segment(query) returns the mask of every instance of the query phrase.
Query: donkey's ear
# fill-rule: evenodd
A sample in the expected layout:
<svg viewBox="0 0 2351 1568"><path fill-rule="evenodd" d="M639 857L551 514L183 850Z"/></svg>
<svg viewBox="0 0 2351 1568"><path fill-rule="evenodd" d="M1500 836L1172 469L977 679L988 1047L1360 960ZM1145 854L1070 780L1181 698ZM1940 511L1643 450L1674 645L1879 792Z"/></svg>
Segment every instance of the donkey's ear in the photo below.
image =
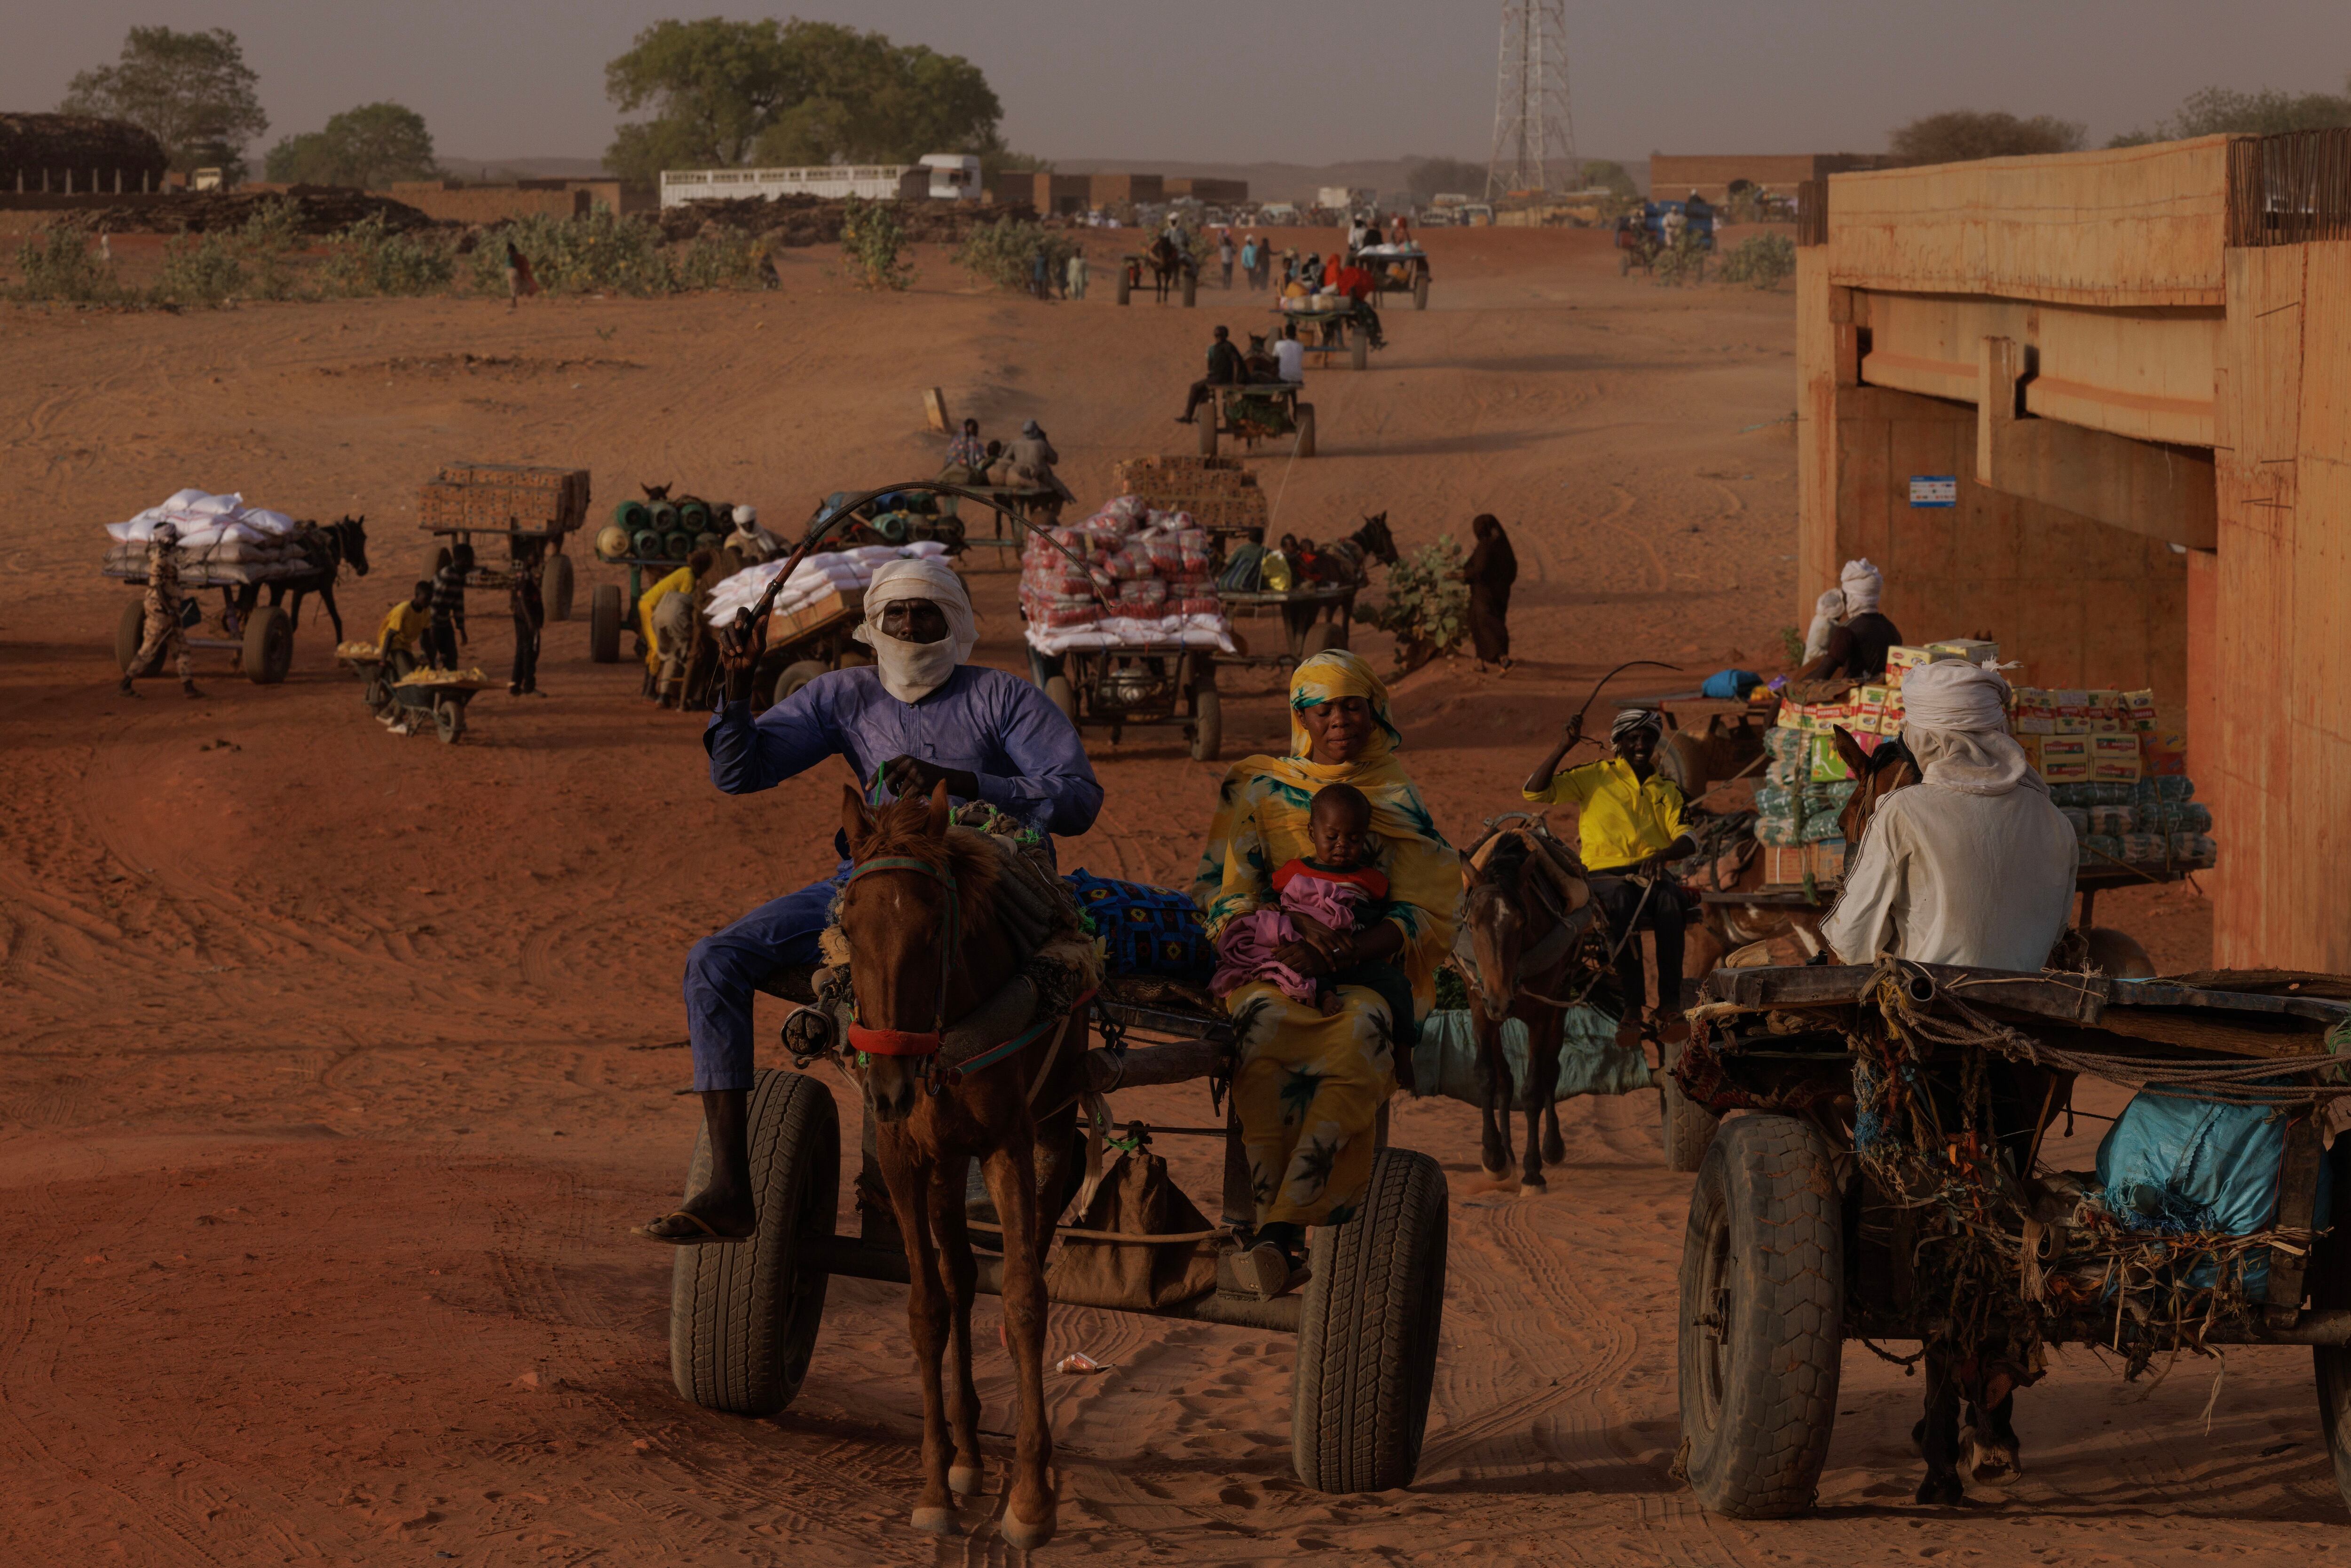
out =
<svg viewBox="0 0 2351 1568"><path fill-rule="evenodd" d="M1869 756L1843 727L1837 727L1833 729L1834 744L1837 754L1855 779L1865 779L1871 771Z"/></svg>
<svg viewBox="0 0 2351 1568"><path fill-rule="evenodd" d="M854 786L843 784L841 829L853 859L872 830L872 820L859 791Z"/></svg>
<svg viewBox="0 0 2351 1568"><path fill-rule="evenodd" d="M935 784L930 797L925 831L926 836L935 838L943 837L946 829L951 809L948 790L946 780L942 779Z"/></svg>

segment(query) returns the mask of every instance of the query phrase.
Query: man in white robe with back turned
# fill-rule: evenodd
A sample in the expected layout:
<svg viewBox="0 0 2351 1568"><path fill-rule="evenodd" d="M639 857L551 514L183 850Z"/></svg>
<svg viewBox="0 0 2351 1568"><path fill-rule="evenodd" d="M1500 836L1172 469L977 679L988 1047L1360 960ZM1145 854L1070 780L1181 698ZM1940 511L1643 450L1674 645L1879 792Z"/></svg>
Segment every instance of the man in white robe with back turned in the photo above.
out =
<svg viewBox="0 0 2351 1568"><path fill-rule="evenodd" d="M1991 671L1954 660L1913 668L1905 678L1902 742L1921 767L1923 783L1888 794L1877 804L1847 871L1844 887L1820 931L1843 964L1869 965L1884 955L1930 963L2039 972L2067 925L2077 853L2075 835L2006 727L2007 684Z"/></svg>

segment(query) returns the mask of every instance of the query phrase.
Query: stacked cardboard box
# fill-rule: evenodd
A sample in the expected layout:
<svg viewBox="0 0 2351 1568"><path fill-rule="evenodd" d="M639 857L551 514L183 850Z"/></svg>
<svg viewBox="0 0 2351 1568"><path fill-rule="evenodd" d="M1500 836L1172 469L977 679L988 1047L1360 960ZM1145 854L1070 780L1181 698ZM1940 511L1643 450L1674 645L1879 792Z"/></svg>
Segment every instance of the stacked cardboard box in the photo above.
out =
<svg viewBox="0 0 2351 1568"><path fill-rule="evenodd" d="M1192 456L1148 456L1123 460L1113 466L1113 486L1116 494L1139 496L1153 510L1189 513L1195 526L1214 533L1249 533L1260 537L1269 522L1269 507L1255 475L1238 459Z"/></svg>
<svg viewBox="0 0 2351 1568"><path fill-rule="evenodd" d="M509 528L560 533L578 528L585 519L591 496L588 470L500 464L455 463L444 465L436 478L423 485L420 499L420 514L424 528L504 531Z"/></svg>

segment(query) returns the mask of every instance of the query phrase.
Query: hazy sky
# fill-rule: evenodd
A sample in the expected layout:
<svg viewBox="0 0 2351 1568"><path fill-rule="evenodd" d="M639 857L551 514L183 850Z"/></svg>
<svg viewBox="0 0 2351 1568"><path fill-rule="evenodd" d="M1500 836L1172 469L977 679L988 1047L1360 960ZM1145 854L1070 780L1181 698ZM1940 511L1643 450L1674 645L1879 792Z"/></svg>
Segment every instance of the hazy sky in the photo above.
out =
<svg viewBox="0 0 2351 1568"><path fill-rule="evenodd" d="M2339 91L2351 67L2351 0L1568 0L1575 141L1584 156L1641 157L1652 152L1880 151L1888 128L1926 111L1964 106L2087 120L2094 140L2157 120L2200 85ZM1343 0L1309 6L1284 0L810 0L797 14L865 26L976 59L998 92L1011 144L1047 157L1304 162L1438 153L1484 160L1491 140L1499 0ZM655 0L37 0L18 14L0 58L0 110L53 109L75 70L112 58L131 24L233 28L259 75L273 141L355 104L390 97L423 112L444 155L477 158L600 155L616 118L602 92L602 68L648 22L703 8Z"/></svg>

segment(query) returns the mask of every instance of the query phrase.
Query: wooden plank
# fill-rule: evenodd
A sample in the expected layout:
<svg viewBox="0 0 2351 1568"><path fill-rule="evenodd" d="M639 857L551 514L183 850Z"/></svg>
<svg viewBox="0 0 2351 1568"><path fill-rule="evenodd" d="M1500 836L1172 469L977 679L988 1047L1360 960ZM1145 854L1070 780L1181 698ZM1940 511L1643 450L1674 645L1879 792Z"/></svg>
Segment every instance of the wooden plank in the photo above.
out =
<svg viewBox="0 0 2351 1568"><path fill-rule="evenodd" d="M2309 1229L2312 1225L2323 1153L2318 1113L2307 1110L2288 1124L2280 1171L2280 1196L2275 1225L2282 1229ZM2265 1293L2264 1322L2272 1329L2292 1328L2299 1315L2309 1259L2306 1254L2273 1246L2270 1250L2270 1270Z"/></svg>
<svg viewBox="0 0 2351 1568"><path fill-rule="evenodd" d="M928 428L935 433L947 434L951 429L951 422L942 389L935 387L924 390L923 398Z"/></svg>
<svg viewBox="0 0 2351 1568"><path fill-rule="evenodd" d="M2106 1001L2108 984L2103 977L2082 976L2056 977L1956 966L1917 965L1939 987L1948 987L1972 1005L2080 1024L2096 1023ZM1832 1007L1856 1003L1875 969L1869 966L1815 966L1716 970L1707 982L1711 995L1719 999L1752 1008Z"/></svg>

